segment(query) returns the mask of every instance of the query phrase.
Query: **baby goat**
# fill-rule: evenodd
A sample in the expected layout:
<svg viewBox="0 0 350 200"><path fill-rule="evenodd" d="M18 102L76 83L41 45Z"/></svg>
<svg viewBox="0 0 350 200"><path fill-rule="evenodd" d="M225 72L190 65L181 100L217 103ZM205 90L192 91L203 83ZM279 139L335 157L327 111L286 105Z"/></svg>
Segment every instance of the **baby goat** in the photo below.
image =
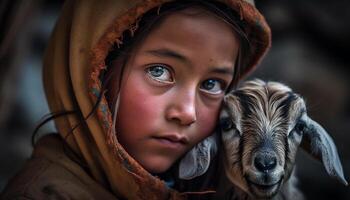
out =
<svg viewBox="0 0 350 200"><path fill-rule="evenodd" d="M223 108L220 115L221 139L223 150L222 160L226 176L233 186L225 195L218 194L219 198L230 196L229 199L302 199L302 195L295 187L293 181L294 177L293 172L296 153L299 145L314 156L322 161L327 173L347 185L347 181L344 178L342 166L334 142L324 129L316 122L307 116L305 102L300 96L292 92L290 88L280 83L274 82L265 82L260 80L246 81L243 86L225 96ZM217 148L215 144L215 136L211 136L191 150L180 163L180 178L188 179L202 174L208 169L209 161Z"/></svg>

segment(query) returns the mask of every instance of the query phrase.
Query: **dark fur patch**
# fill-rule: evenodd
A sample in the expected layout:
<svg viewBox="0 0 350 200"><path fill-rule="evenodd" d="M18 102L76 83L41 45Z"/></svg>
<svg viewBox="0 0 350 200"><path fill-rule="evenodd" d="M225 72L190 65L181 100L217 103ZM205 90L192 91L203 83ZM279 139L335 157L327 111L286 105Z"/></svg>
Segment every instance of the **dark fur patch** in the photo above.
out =
<svg viewBox="0 0 350 200"><path fill-rule="evenodd" d="M252 102L248 95L246 94L242 91L237 91L233 94L236 96L237 96L241 105L243 113L243 116L241 117L245 118L250 115L252 114L252 110L250 109Z"/></svg>
<svg viewBox="0 0 350 200"><path fill-rule="evenodd" d="M296 99L297 101L297 96L293 93L292 92L288 92L287 97L279 106L281 108L282 112L281 116L283 119L287 119L289 115L290 105L291 107L292 101L293 103Z"/></svg>

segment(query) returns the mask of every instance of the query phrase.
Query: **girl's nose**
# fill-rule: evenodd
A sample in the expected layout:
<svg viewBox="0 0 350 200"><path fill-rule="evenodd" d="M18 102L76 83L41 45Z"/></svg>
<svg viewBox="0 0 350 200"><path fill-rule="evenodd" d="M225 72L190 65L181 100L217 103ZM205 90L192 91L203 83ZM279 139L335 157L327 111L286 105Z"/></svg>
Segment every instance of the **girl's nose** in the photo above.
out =
<svg viewBox="0 0 350 200"><path fill-rule="evenodd" d="M196 121L196 106L195 99L196 101L195 92L187 92L184 94L177 94L174 98L170 100L170 103L168 108L166 112L166 116L167 120L172 121L174 121L179 124L182 125L188 126L192 124Z"/></svg>

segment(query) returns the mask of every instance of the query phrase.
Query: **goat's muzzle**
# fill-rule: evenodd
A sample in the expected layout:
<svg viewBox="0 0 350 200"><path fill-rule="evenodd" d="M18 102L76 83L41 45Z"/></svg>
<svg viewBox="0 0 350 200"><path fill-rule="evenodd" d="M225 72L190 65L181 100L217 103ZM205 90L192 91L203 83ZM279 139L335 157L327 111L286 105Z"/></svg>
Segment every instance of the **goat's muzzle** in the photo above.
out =
<svg viewBox="0 0 350 200"><path fill-rule="evenodd" d="M284 174L283 167L279 165L278 160L276 153L272 150L263 149L258 151L253 154L252 160L252 164L249 168L245 177L247 181L250 192L252 194L256 197L263 198L269 198L275 195L278 191L281 185L283 178Z"/></svg>

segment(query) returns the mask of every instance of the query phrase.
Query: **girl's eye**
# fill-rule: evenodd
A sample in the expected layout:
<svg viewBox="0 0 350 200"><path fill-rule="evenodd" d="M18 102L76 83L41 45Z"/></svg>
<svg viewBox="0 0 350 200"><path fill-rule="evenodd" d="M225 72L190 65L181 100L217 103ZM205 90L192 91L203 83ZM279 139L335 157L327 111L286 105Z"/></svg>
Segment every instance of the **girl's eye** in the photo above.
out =
<svg viewBox="0 0 350 200"><path fill-rule="evenodd" d="M157 81L169 83L167 82L174 82L172 75L170 71L167 67L160 65L153 65L155 66L148 67L146 70L146 71L150 77L151 78Z"/></svg>
<svg viewBox="0 0 350 200"><path fill-rule="evenodd" d="M224 90L224 85L222 81L215 79L210 79L206 80L201 84L200 89L205 92L211 94L219 94L223 92Z"/></svg>

